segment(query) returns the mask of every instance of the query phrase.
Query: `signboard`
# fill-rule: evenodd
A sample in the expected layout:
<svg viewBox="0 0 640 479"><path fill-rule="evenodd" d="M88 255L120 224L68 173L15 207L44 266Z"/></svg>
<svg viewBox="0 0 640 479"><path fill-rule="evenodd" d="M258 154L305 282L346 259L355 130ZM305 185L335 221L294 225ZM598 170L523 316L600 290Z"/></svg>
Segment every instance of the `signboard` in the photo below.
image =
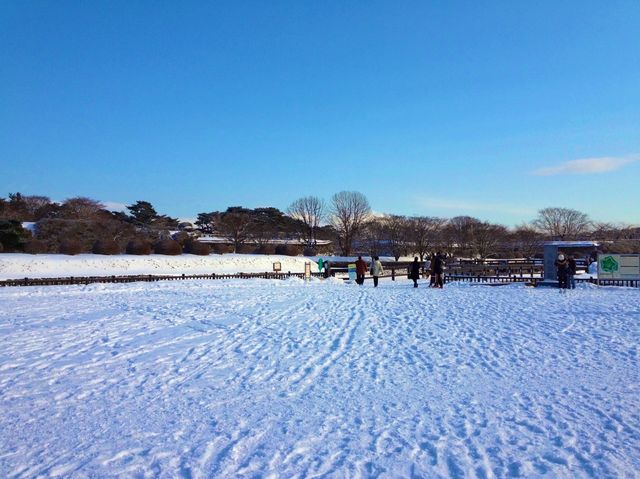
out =
<svg viewBox="0 0 640 479"><path fill-rule="evenodd" d="M629 280L640 280L640 254L598 254L598 279Z"/></svg>
<svg viewBox="0 0 640 479"><path fill-rule="evenodd" d="M352 263L348 264L348 272L349 280L351 281L355 281L357 277L356 268L356 267L355 263Z"/></svg>
<svg viewBox="0 0 640 479"><path fill-rule="evenodd" d="M273 271L276 272L280 272L281 270L281 263L279 262L274 262L273 265Z"/></svg>
<svg viewBox="0 0 640 479"><path fill-rule="evenodd" d="M304 267L305 265L304 275L305 279L309 280L311 276L311 263L306 261Z"/></svg>

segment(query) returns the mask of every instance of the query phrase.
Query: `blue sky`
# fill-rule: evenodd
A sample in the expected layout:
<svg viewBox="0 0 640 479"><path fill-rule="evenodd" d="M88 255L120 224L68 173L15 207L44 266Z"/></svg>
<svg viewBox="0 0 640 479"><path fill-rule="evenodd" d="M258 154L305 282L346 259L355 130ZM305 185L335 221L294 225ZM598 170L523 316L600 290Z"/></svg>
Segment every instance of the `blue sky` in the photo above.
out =
<svg viewBox="0 0 640 479"><path fill-rule="evenodd" d="M640 1L448 2L295 1L253 2L23 2L15 0L0 3L0 197L12 192L47 195L56 200L83 194L106 202L129 203L144 198L163 213L184 218L233 205L285 207L296 198L311 194L327 198L339 190L359 190L367 196L376 212L446 216L466 214L511 225L532 219L539 208L555 205L580 209L598 220L640 222Z"/></svg>

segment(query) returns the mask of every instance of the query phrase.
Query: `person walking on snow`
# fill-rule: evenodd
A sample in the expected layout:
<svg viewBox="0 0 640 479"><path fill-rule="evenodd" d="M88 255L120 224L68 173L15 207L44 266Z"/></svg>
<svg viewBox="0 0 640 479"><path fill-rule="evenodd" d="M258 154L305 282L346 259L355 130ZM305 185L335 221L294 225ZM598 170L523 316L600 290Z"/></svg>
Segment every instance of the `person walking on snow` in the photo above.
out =
<svg viewBox="0 0 640 479"><path fill-rule="evenodd" d="M559 253L557 259L554 264L556 266L557 270L558 285L560 289L567 289L567 280L569 268L569 264L565 257L564 253Z"/></svg>
<svg viewBox="0 0 640 479"><path fill-rule="evenodd" d="M329 278L331 275L331 271L330 262L327 260L325 260L324 263L324 278Z"/></svg>
<svg viewBox="0 0 640 479"><path fill-rule="evenodd" d="M418 284L417 282L419 278L420 274L420 265L418 261L418 257L414 257L414 261L411 265L410 274L410 279L412 279L414 284L414 288L418 288Z"/></svg>
<svg viewBox="0 0 640 479"><path fill-rule="evenodd" d="M432 262L432 272L435 277L434 282L434 288L443 288L444 281L443 280L444 264L444 260L442 254L438 251Z"/></svg>
<svg viewBox="0 0 640 479"><path fill-rule="evenodd" d="M362 258L361 256L358 256L358 260L355 262L356 268L356 283L359 285L363 285L366 273L367 268L367 264L366 263Z"/></svg>
<svg viewBox="0 0 640 479"><path fill-rule="evenodd" d="M430 277L430 282L429 287L433 288L437 286L436 281L436 275L434 271L435 261L435 253L434 255L433 252L428 260L428 273ZM425 264L426 266L426 261Z"/></svg>
<svg viewBox="0 0 640 479"><path fill-rule="evenodd" d="M383 268L378 256L374 256L371 263L370 268L370 272L373 277L374 287L378 287L378 282L379 276L383 274L384 272Z"/></svg>

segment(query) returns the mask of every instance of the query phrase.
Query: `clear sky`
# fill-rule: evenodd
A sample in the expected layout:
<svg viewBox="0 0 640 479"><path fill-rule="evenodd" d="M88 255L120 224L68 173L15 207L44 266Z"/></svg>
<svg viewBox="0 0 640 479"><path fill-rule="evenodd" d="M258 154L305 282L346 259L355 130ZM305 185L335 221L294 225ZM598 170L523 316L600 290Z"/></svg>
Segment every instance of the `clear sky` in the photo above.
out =
<svg viewBox="0 0 640 479"><path fill-rule="evenodd" d="M598 219L640 224L640 1L366 1L150 1L94 2L6 0L0 3L0 197L12 192L47 195L56 200L81 195L109 202L151 201L159 212L183 218L233 205L286 207L296 198L310 194L328 198L339 190L357 190L367 195L375 212L447 216L466 214L511 225L534 218L536 210L549 205L576 208Z"/></svg>

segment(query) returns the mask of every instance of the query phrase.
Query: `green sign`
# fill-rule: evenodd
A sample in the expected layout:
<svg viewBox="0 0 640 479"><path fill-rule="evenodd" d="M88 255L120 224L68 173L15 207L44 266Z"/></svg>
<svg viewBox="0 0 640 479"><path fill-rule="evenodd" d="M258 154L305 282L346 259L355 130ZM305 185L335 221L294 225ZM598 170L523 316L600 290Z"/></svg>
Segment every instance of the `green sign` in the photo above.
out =
<svg viewBox="0 0 640 479"><path fill-rule="evenodd" d="M603 272L612 273L617 272L619 269L619 263L611 256L607 256L602 260L601 269Z"/></svg>
<svg viewBox="0 0 640 479"><path fill-rule="evenodd" d="M598 258L598 279L629 280L640 280L640 254L613 254L601 254Z"/></svg>

